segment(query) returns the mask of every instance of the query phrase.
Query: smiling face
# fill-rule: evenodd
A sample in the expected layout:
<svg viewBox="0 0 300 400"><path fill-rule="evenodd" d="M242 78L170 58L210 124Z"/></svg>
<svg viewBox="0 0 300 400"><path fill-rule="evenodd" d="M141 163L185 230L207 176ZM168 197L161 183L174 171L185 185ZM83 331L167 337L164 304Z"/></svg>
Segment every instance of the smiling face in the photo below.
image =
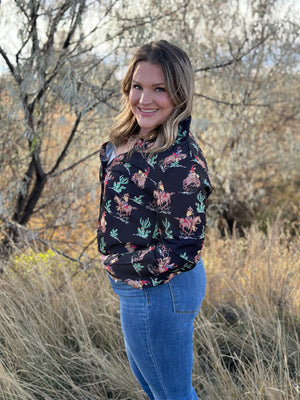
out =
<svg viewBox="0 0 300 400"><path fill-rule="evenodd" d="M148 133L163 123L173 110L174 106L167 91L163 76L161 69L158 65L143 61L138 63L134 71L129 96L129 101L131 109L140 127L140 131L139 135L142 137L146 137Z"/></svg>

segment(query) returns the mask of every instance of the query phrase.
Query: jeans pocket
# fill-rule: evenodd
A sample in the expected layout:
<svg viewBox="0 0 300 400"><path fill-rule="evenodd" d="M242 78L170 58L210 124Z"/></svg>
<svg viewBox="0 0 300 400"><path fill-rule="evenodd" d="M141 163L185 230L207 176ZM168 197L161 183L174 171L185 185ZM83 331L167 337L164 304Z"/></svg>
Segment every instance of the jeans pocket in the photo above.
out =
<svg viewBox="0 0 300 400"><path fill-rule="evenodd" d="M192 270L185 272L180 273L169 281L168 284L170 289L173 305L173 309L175 313L189 313L196 314L199 310L201 306L205 293L206 285L206 276L204 266L201 259L196 266Z"/></svg>

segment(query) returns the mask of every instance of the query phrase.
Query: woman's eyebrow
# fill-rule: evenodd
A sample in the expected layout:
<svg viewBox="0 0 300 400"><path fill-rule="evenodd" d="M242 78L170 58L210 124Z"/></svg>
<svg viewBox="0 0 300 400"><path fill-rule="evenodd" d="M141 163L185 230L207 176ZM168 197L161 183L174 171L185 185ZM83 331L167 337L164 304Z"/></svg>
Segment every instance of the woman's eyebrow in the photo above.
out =
<svg viewBox="0 0 300 400"><path fill-rule="evenodd" d="M160 82L158 83L152 84L153 87L158 86L165 86L165 83L164 82ZM137 84L141 86L143 85L139 82L133 79L132 82L132 83Z"/></svg>

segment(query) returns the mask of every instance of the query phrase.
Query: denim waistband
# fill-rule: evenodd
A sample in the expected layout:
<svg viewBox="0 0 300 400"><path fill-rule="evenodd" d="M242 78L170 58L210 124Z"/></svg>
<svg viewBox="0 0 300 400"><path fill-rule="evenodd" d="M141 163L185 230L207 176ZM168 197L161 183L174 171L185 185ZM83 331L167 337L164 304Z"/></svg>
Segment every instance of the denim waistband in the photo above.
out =
<svg viewBox="0 0 300 400"><path fill-rule="evenodd" d="M117 280L116 282L107 272L113 291L118 295L129 296L144 296L145 292L152 291L162 290L162 288L171 283L178 285L187 286L191 286L194 280L201 280L205 279L205 273L203 261L201 258L200 261L196 264L194 268L188 271L179 273L169 281L167 283L152 287L140 289L141 288L135 288L127 284L126 282Z"/></svg>

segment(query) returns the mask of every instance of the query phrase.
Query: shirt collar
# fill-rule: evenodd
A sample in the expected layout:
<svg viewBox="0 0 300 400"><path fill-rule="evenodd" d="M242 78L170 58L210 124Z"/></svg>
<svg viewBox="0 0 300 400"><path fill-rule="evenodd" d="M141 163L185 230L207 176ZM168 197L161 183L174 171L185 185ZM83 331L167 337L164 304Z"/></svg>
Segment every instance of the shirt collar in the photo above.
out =
<svg viewBox="0 0 300 400"><path fill-rule="evenodd" d="M191 117L188 117L180 122L178 125L178 133L176 141L180 141L183 137L186 137L189 133L191 121ZM100 159L103 164L107 164L109 156L110 155L112 150L113 150L113 146L111 142L107 141L101 146L100 153ZM153 145L155 140L155 138L150 140L145 140L141 138L138 140L134 146L134 149L141 151L149 150Z"/></svg>

